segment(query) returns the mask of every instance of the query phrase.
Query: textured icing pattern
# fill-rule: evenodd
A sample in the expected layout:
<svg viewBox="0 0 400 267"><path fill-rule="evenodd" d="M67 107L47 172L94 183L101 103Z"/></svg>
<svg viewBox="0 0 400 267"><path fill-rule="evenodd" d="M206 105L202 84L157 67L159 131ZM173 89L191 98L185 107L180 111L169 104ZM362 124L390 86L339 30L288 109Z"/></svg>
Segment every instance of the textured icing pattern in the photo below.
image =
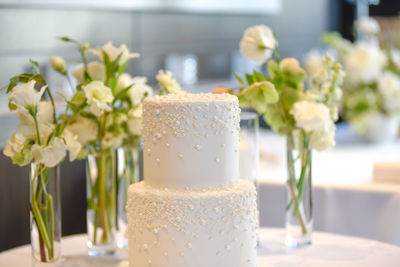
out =
<svg viewBox="0 0 400 267"><path fill-rule="evenodd" d="M186 94L184 95L167 95L148 98L144 101L143 118L144 166L144 178L147 184L157 187L180 188L205 188L222 184L238 179L238 155L240 111L237 97L227 94Z"/></svg>
<svg viewBox="0 0 400 267"><path fill-rule="evenodd" d="M256 192L252 183L239 179L236 183L226 185L216 190L168 190L151 187L142 182L130 186L127 208L128 213L130 248L129 254L130 258L130 267L144 266L163 267L185 267L206 266L235 267L256 266L256 232L258 225L258 212L256 206Z"/></svg>

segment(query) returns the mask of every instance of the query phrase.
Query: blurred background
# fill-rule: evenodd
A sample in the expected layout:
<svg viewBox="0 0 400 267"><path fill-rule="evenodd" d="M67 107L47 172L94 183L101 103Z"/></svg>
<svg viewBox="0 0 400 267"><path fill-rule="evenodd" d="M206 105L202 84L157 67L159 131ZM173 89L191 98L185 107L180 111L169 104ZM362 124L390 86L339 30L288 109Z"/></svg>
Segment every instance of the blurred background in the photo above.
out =
<svg viewBox="0 0 400 267"><path fill-rule="evenodd" d="M0 0L0 86L6 85L10 77L29 70L29 58L38 61L51 87L57 89L61 95L68 95L68 85L61 75L50 70L49 59L52 55L62 56L68 63L70 70L81 60L74 46L59 41L57 37L66 36L98 47L111 39L115 45L128 44L131 51L140 53L141 57L129 65L128 72L135 76L147 76L151 85L155 84L154 76L160 68L169 68L188 92L208 92L218 85L236 86L232 73L244 73L256 67L242 58L238 50L238 44L244 30L251 25L268 24L278 35L281 57L295 57L299 59L312 48L321 47L320 38L323 33L329 31L338 31L347 38L352 39L354 19L360 16L371 15L387 22L388 27L395 28L400 7L400 1L382 0L301 0L221 0L217 1L179 0ZM1 152L0 159L0 241L0 251L29 242L29 218L28 169L15 166ZM72 163L64 163L62 167L62 195L63 235L86 232L85 169L83 161ZM16 118L9 113L5 94L0 92L0 149L4 147L17 123ZM271 226L279 226L278 221L271 221ZM261 222L268 226L269 221L265 219Z"/></svg>

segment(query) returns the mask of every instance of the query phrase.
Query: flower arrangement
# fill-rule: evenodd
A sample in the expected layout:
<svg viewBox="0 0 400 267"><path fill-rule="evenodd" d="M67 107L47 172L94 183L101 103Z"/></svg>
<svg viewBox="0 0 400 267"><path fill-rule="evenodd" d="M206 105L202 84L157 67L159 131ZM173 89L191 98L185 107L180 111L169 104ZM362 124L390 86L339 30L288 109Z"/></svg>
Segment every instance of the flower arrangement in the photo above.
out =
<svg viewBox="0 0 400 267"><path fill-rule="evenodd" d="M222 87L216 88L215 92L229 92L238 96L241 107L252 107L260 114L277 134L288 137L288 148L299 151L296 156L288 149L288 158L289 178L287 182L289 191L289 198L287 209L297 221L301 228L301 236L306 236L310 232L303 204L303 194L307 176L310 174L311 156L311 149L321 151L334 146L335 122L338 117L338 107L341 97L341 86L344 74L340 65L327 55L324 56L320 67L313 72L308 78L308 87L305 86L307 74L296 59L292 58L279 59L278 44L272 31L267 25L260 25L247 28L240 42L240 51L245 58L257 64L263 64L267 62L267 75L254 71L242 77L235 75L240 84L239 88L231 89ZM300 170L296 173L295 166L300 162Z"/></svg>
<svg viewBox="0 0 400 267"><path fill-rule="evenodd" d="M326 33L322 39L324 44L331 46L336 50L339 59L343 64L346 74L343 87L343 111L344 115L349 121L352 126L362 135L368 130L370 124L375 122L378 117L398 117L400 113L400 51L395 49L385 49L381 48L377 37L380 31L379 24L373 18L365 17L355 22L355 28L362 34L363 38L353 43L343 38L337 33Z"/></svg>
<svg viewBox="0 0 400 267"><path fill-rule="evenodd" d="M45 262L56 260L55 242L59 241L55 235L57 230L56 215L58 202L54 198L60 197L52 195L47 186L54 177L50 177L50 169L59 165L64 159L68 151L71 162L76 159L81 149L81 145L76 134L68 129L69 125L67 110L59 116L56 115L56 106L51 91L48 87L45 78L41 75L38 63L34 61L30 61L34 74L25 73L11 78L6 90L9 94L9 109L19 118L19 124L4 149L3 153L12 159L13 163L22 166L32 164L31 173L30 197L32 220L32 227L36 229L38 237L40 261ZM45 92L51 101L42 100Z"/></svg>

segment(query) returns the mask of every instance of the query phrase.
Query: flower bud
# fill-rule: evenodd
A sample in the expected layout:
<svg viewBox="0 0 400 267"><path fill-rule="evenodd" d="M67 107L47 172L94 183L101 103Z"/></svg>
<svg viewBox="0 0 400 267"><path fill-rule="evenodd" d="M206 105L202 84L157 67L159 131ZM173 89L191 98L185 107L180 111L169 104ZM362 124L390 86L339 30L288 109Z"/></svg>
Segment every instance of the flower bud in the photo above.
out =
<svg viewBox="0 0 400 267"><path fill-rule="evenodd" d="M50 63L54 70L62 74L62 75L66 75L67 73L66 63L65 62L63 58L56 56L52 56L50 59Z"/></svg>

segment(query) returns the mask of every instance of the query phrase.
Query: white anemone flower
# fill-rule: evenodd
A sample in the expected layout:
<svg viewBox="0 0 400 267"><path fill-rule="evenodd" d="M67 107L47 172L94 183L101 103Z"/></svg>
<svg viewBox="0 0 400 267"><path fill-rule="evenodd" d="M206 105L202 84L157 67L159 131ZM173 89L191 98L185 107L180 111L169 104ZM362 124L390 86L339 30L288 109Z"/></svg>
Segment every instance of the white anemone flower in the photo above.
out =
<svg viewBox="0 0 400 267"><path fill-rule="evenodd" d="M109 87L105 86L103 82L99 81L93 81L87 85L82 87L87 99L90 109L91 113L96 116L100 116L106 111L111 111L111 107L110 104L112 103L113 99L112 91Z"/></svg>
<svg viewBox="0 0 400 267"><path fill-rule="evenodd" d="M277 41L276 40L273 32L268 26L264 25L258 25L249 28L245 31L243 36L240 42L240 51L243 56L247 59L259 65L261 65L267 61L272 55L277 45Z"/></svg>

